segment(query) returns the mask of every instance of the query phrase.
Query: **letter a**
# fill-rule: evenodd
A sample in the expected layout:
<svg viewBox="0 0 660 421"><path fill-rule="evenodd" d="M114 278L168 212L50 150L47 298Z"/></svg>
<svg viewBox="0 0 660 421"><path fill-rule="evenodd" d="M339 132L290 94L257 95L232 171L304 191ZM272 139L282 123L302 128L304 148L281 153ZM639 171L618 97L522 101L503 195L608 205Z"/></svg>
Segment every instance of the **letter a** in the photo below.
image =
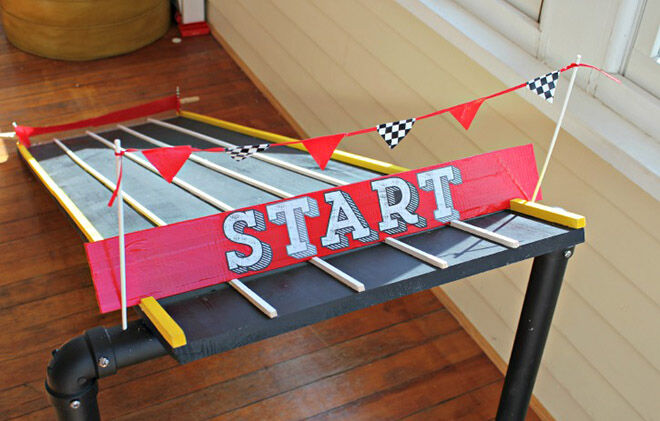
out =
<svg viewBox="0 0 660 421"><path fill-rule="evenodd" d="M339 190L325 193L324 196L326 202L332 205L331 213L329 218L326 235L321 238L321 243L324 247L334 250L348 247L350 245L346 234L351 233L354 239L365 243L378 240L378 235L376 231L372 230L348 193Z"/></svg>

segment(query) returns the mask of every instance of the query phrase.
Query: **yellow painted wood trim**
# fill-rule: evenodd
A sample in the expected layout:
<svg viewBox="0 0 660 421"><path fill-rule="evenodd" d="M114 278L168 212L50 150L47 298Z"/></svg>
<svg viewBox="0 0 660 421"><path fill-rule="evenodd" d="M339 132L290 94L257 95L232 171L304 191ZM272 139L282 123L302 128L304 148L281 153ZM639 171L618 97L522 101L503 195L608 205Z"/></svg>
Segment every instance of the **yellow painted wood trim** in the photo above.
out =
<svg viewBox="0 0 660 421"><path fill-rule="evenodd" d="M584 216L560 209L551 207L535 202L531 202L521 199L512 199L510 202L510 210L527 215L550 222L556 223L565 226L576 229L580 228L584 228L586 224L586 220Z"/></svg>
<svg viewBox="0 0 660 421"><path fill-rule="evenodd" d="M18 151L31 169L72 219L77 226L89 241L98 241L103 240L103 236L100 234L89 220L67 195L55 182L32 155L24 145L17 143Z"/></svg>
<svg viewBox="0 0 660 421"><path fill-rule="evenodd" d="M150 296L141 299L139 306L141 310L149 319L162 336L170 345L173 348L184 346L187 342L184 331L154 298Z"/></svg>
<svg viewBox="0 0 660 421"><path fill-rule="evenodd" d="M262 130L256 129L188 111L181 110L180 116L240 133L262 139L278 143L288 142L298 140L290 137L276 134ZM339 150L335 150L332 156L332 159L374 171L384 174L393 174L401 172L408 171L408 169L400 166L369 158L359 155ZM300 150L307 151L301 143L287 146Z"/></svg>

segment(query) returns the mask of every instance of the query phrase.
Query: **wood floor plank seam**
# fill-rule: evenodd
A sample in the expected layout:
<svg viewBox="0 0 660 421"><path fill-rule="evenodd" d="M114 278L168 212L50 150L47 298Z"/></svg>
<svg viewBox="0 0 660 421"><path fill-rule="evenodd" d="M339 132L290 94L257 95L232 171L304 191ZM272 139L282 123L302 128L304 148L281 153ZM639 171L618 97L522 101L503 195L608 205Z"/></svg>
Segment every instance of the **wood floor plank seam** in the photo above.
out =
<svg viewBox="0 0 660 421"><path fill-rule="evenodd" d="M103 390L108 390L122 384L126 385L124 384L149 376L147 375L132 378L124 382L117 383ZM441 307L435 310L425 313L411 319L406 319L407 321L411 321L417 318L437 312L446 311L438 302L438 307ZM378 329L370 331L364 334L367 334L380 331L388 328L406 322L404 321L388 325ZM150 373L149 375L154 375L163 371L168 371L171 367L170 367L160 370ZM343 341L335 343L338 344L352 340L357 338L351 337ZM308 354L302 354L294 358L301 357ZM283 363L290 360L284 360L280 363ZM236 378L228 379L225 381L229 381ZM37 354L41 352L36 352L33 354ZM78 314L85 312L75 313Z"/></svg>
<svg viewBox="0 0 660 421"><path fill-rule="evenodd" d="M44 299L47 299L53 296L62 293L57 291L56 293L39 296L39 297L20 302L9 306L4 306L2 303L2 299L0 299L0 310L7 310L19 305L27 304L31 303L35 303ZM6 289L11 289L16 287L14 283L20 284L23 283L30 283L40 279L44 277L44 275L39 275L27 279L13 282L0 287L0 297L7 293L2 291ZM88 267L86 263L77 266L73 266L50 273L68 273L71 269L86 270L88 271ZM91 282L91 275L88 279L88 282Z"/></svg>
<svg viewBox="0 0 660 421"><path fill-rule="evenodd" d="M437 335L433 337L429 337L422 341L414 345L400 349L396 351L382 356L376 359L368 361L362 364L356 365L344 370L339 371L325 376L320 377L314 380L295 387L250 403L230 410L213 415L211 418L215 418L219 416L239 410L265 401L306 387L320 381L345 374L358 368L363 367L388 358L409 350L425 346L437 339L449 336L463 330L461 328L457 328L444 334Z"/></svg>
<svg viewBox="0 0 660 421"><path fill-rule="evenodd" d="M378 333L403 324L410 323L414 321L433 314L439 314L447 311L444 307L400 322L395 323L370 331L364 333L357 337L351 337L341 341L333 343L321 349L331 348L357 340L362 337ZM217 383L211 384L200 390L213 387L255 373L266 370L273 367L284 364L293 360L301 358L319 351L321 350L317 350L302 354L290 359L280 361L275 364L267 366L255 371L243 374L239 376L229 378ZM460 330L460 327L448 332L444 335L448 335ZM435 335L437 336L427 338L427 340L433 340L443 335ZM109 390L119 385L114 385L106 390ZM179 398L187 395L182 395L176 398ZM403 348L401 351L410 348Z"/></svg>
<svg viewBox="0 0 660 421"><path fill-rule="evenodd" d="M392 387L380 390L372 394L364 396L354 401L327 410L309 417L311 419L335 412L343 408L360 405L360 403L372 401L379 396L383 396L389 393L406 389L412 385L424 380L433 378L444 372L453 368L457 365L468 364L473 361L481 359L488 361L486 356L479 354L437 369L423 374L419 376L410 379L402 383L394 385ZM476 387L460 393L449 398L441 401L436 404L437 405L447 402L474 391L500 380L489 381L487 384L481 384ZM413 413L404 415L404 417L412 415Z"/></svg>
<svg viewBox="0 0 660 421"><path fill-rule="evenodd" d="M280 366L316 353L332 348L336 348L343 344L353 341L357 341L366 336L371 335L378 332L374 332L358 336L326 348L322 348L312 352L300 355L288 360L284 360L274 364L231 378L225 379L224 381L208 385L203 388L188 392L164 401L145 406L137 412L142 413L151 409L157 407L167 404L167 402L185 400L190 396L208 389L220 387L224 384L237 381L241 379L271 370L275 367ZM276 394L255 401L250 404L254 404L263 400L286 393L290 392L299 388L307 386L321 380L345 373L355 369L378 361L384 358L390 357L404 351L423 346L431 342L440 338L454 334L461 331L460 325L450 331L431 337L427 337L423 340L407 347L403 347L393 352L385 354L378 358L372 359L360 364L355 365L343 370L337 371L324 376L318 377L313 380ZM419 317L419 318L441 312L437 311ZM409 323L416 319L410 319L406 321ZM234 407L231 411L238 409Z"/></svg>
<svg viewBox="0 0 660 421"><path fill-rule="evenodd" d="M58 209L53 203L53 207L49 209L43 209L43 212L39 212L32 214L22 216L14 219L6 220L0 220L0 225L7 223L12 223L17 222L25 218L25 217L42 216L45 214L52 212ZM3 206L10 206L0 203L0 209L1 211Z"/></svg>
<svg viewBox="0 0 660 421"><path fill-rule="evenodd" d="M42 348L38 348L28 353L18 357L12 358L4 358L0 352L0 363L5 363L21 358L26 355L30 355L40 353L47 357L50 353L52 346L45 346ZM48 324L40 324L43 325L49 325L55 322L61 321L67 319L77 319L81 315L89 315L89 309L84 309L82 310L71 314L64 317L51 319ZM39 327L39 325L35 326L30 327ZM21 329L22 331L26 329ZM135 317L131 318L134 319Z"/></svg>
<svg viewBox="0 0 660 421"><path fill-rule="evenodd" d="M480 385L479 386L448 399L443 400L434 405L419 410L413 413L409 414L401 419L404 420L411 417L429 410L435 407L437 407L471 394L475 392L486 388L496 384L503 382L501 378L497 379Z"/></svg>

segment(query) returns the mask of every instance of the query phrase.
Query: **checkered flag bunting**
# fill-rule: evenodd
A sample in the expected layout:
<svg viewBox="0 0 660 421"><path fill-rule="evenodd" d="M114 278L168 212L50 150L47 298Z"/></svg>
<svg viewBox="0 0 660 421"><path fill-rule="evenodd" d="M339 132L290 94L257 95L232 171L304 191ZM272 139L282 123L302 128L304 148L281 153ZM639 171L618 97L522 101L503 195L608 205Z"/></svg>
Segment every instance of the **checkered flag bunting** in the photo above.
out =
<svg viewBox="0 0 660 421"><path fill-rule="evenodd" d="M542 76L538 77L531 80L527 82L528 88L535 93L543 98L550 103L553 103L554 96L558 78L559 78L559 71L555 71Z"/></svg>
<svg viewBox="0 0 660 421"><path fill-rule="evenodd" d="M246 158L256 153L265 151L269 148L270 144L259 144L255 145L238 146L226 148L226 152L230 155L230 157L236 161L241 161Z"/></svg>
<svg viewBox="0 0 660 421"><path fill-rule="evenodd" d="M391 149L397 146L401 142L411 129L417 119L411 117L410 119L402 120L377 125L377 130L379 134L385 141Z"/></svg>

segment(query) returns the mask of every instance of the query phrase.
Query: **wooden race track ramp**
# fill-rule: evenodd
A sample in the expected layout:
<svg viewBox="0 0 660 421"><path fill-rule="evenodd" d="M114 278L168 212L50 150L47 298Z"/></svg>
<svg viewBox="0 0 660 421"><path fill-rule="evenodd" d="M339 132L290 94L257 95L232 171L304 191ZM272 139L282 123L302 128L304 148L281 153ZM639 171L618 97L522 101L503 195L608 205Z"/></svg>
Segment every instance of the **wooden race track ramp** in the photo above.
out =
<svg viewBox="0 0 660 421"><path fill-rule="evenodd" d="M104 419L301 419L381 419L410 417L415 420L466 418L474 421L494 418L503 376L429 291L424 292L356 312L181 366L167 356L132 367L100 381L99 402ZM118 312L103 316L99 314L80 236L49 194L22 163L12 142L3 141L9 157L0 167L0 329L0 419L22 418L52 420L54 415L43 390L45 370L52 349L85 330L99 325L112 326L120 322ZM209 36L185 39L181 44L170 43L177 31L173 29L159 42L129 55L86 63L53 62L22 53L0 36L0 132L10 131L12 121L29 125L46 125L86 118L172 94L178 84L183 96L200 96L201 101L185 106L191 111L288 136L298 136L219 45Z"/></svg>

